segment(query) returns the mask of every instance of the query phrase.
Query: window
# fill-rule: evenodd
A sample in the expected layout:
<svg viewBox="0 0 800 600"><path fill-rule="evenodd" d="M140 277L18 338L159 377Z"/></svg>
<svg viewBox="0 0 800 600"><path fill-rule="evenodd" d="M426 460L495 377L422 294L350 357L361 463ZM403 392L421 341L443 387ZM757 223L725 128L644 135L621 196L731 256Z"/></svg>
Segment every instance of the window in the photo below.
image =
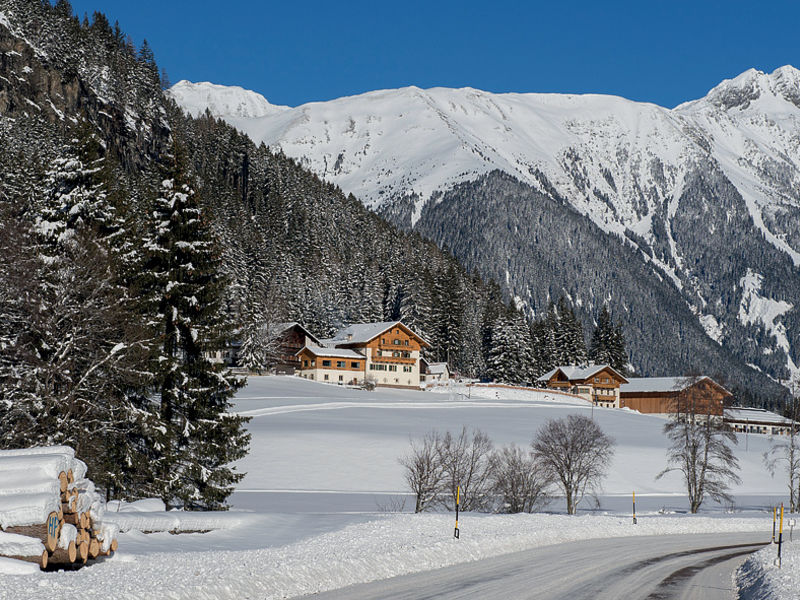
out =
<svg viewBox="0 0 800 600"><path fill-rule="evenodd" d="M394 351L393 353L392 351L392 356L395 357L400 357L401 355L399 351Z"/></svg>
<svg viewBox="0 0 800 600"><path fill-rule="evenodd" d="M351 368L355 369L359 369L360 367L360 362L356 361L355 362L351 362Z"/></svg>
<svg viewBox="0 0 800 600"><path fill-rule="evenodd" d="M327 374L324 375L324 379L325 381L329 380L329 375Z"/></svg>
<svg viewBox="0 0 800 600"><path fill-rule="evenodd" d="M397 365L389 365L389 371L397 372Z"/></svg>
<svg viewBox="0 0 800 600"><path fill-rule="evenodd" d="M323 360L322 362L322 366L325 367L330 367L331 365L331 360ZM327 380L327 375L326 378Z"/></svg>
<svg viewBox="0 0 800 600"><path fill-rule="evenodd" d="M316 366L316 361L314 360L311 361L311 366L314 367Z"/></svg>
<svg viewBox="0 0 800 600"><path fill-rule="evenodd" d="M409 344L409 340L407 339L405 340L404 341L404 345L408 346Z"/></svg>
<svg viewBox="0 0 800 600"><path fill-rule="evenodd" d="M343 376L341 375L339 375L339 382L342 382L343 380Z"/></svg>
<svg viewBox="0 0 800 600"><path fill-rule="evenodd" d="M309 378L312 380L314 380L314 374L310 374Z"/></svg>
<svg viewBox="0 0 800 600"><path fill-rule="evenodd" d="M403 353L402 351L402 356L405 358L410 358L410 352L406 351L404 351Z"/></svg>
<svg viewBox="0 0 800 600"><path fill-rule="evenodd" d="M403 372L409 373L412 372L412 367L407 365L404 365L403 368Z"/></svg>
<svg viewBox="0 0 800 600"><path fill-rule="evenodd" d="M344 369L342 368L346 368L346 361L337 361L337 368Z"/></svg>
<svg viewBox="0 0 800 600"><path fill-rule="evenodd" d="M381 344L386 344L386 342L385 338L382 338L381 340Z"/></svg>
<svg viewBox="0 0 800 600"><path fill-rule="evenodd" d="M395 345L401 345L401 340L397 339L394 339L392 343Z"/></svg>
<svg viewBox="0 0 800 600"><path fill-rule="evenodd" d="M308 360L304 360L303 362L303 366L306 367L308 367L309 362Z"/></svg>

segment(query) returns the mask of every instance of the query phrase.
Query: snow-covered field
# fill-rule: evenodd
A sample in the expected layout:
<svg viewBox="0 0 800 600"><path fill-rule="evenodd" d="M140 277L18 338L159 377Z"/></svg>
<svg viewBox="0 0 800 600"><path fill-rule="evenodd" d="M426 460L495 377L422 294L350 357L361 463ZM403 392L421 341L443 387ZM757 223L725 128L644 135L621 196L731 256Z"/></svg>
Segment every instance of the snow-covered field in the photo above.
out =
<svg viewBox="0 0 800 600"><path fill-rule="evenodd" d="M157 503L111 504L106 514L120 524L119 551L112 557L75 572L6 575L0 564L0 599L19 600L58 596L132 598L284 598L570 540L656 534L771 530L771 505L784 499L784 483L765 472L760 456L770 443L766 436L741 437L738 453L743 469L735 507L709 506L703 515L685 515L686 504L678 477L653 478L664 466L663 418L610 409L594 409L593 418L617 440L617 453L598 508L582 504L577 517L554 514L522 515L461 515L461 540L452 539L453 516L444 514L397 514L405 490L397 458L408 449L409 438L433 429L459 429L463 425L484 429L497 444L527 444L543 421L575 412L591 414L591 408L567 397L516 390L444 388L427 392L393 390L361 391L285 377L253 377L235 401L235 411L252 416L249 428L253 436L251 453L237 465L248 473L232 497L233 510L225 514L170 513ZM633 527L629 514L630 492L636 490L639 524ZM210 532L170 535L173 530ZM550 509L563 512L560 501ZM162 532L143 534L138 529Z"/></svg>

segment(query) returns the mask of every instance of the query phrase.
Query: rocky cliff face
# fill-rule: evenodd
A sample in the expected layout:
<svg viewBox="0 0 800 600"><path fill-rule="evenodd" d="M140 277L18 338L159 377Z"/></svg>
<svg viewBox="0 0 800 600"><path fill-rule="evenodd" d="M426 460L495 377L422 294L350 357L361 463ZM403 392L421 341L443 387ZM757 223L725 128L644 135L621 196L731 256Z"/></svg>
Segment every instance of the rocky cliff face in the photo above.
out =
<svg viewBox="0 0 800 600"><path fill-rule="evenodd" d="M70 45L68 33L58 30L51 22L37 20L26 2L7 2L0 16L0 114L27 121L42 119L61 131L83 119L108 140L118 159L125 168L132 171L145 168L170 147L170 133L157 76L132 56L127 62L99 44L96 57L75 56L76 48ZM103 55L113 56L119 71L100 67ZM94 32L95 37L102 41L102 32ZM79 28L70 35L78 35Z"/></svg>

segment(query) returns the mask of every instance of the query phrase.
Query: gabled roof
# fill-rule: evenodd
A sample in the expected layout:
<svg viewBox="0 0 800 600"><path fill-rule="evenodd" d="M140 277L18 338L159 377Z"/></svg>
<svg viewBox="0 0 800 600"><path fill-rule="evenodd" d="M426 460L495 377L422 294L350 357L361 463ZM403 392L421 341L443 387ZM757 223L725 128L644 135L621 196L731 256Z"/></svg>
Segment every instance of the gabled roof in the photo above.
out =
<svg viewBox="0 0 800 600"><path fill-rule="evenodd" d="M447 362L439 362L435 363L428 363L428 370L430 374L442 374L449 370Z"/></svg>
<svg viewBox="0 0 800 600"><path fill-rule="evenodd" d="M341 329L331 338L322 341L323 343L335 345L346 344L366 344L383 333L397 326L400 326L415 336L425 345L430 346L429 342L400 321L393 321L391 322L375 322L369 323L353 324Z"/></svg>
<svg viewBox="0 0 800 600"><path fill-rule="evenodd" d="M270 335L277 336L294 327L298 327L302 330L304 334L317 344L321 341L305 327L298 322L281 322L279 323L273 323L268 326L268 331Z"/></svg>
<svg viewBox="0 0 800 600"><path fill-rule="evenodd" d="M630 378L627 383L622 384L620 388L620 393L663 393L683 390L700 381L707 380L725 392L729 394L731 393L707 376L700 377L660 377Z"/></svg>
<svg viewBox="0 0 800 600"><path fill-rule="evenodd" d="M629 381L608 364L602 364L600 365L578 366L573 365L561 366L556 367L544 375L539 377L537 381L543 382L547 382L559 371L563 373L569 381L580 380L584 380L589 378L601 371L607 369L611 371L624 382Z"/></svg>
<svg viewBox="0 0 800 600"><path fill-rule="evenodd" d="M311 345L308 344L295 354L295 357L305 350L318 357L345 358L362 359L366 358L363 355L353 350L342 348L334 348Z"/></svg>

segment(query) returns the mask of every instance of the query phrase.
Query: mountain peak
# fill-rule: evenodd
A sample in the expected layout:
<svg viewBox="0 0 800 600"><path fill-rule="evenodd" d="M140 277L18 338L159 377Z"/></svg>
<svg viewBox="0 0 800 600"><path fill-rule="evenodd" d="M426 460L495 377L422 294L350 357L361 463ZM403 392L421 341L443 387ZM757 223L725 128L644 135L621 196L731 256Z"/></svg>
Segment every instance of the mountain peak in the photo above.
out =
<svg viewBox="0 0 800 600"><path fill-rule="evenodd" d="M724 80L710 90L704 98L682 104L678 108L687 108L701 104L709 104L724 110L738 109L743 110L747 109L751 103L763 97L773 97L780 98L800 107L800 71L789 64L776 69L770 74L751 68L733 78Z"/></svg>
<svg viewBox="0 0 800 600"><path fill-rule="evenodd" d="M172 98L186 111L194 117L204 113L207 108L216 117L257 118L275 114L289 109L289 107L273 105L262 95L238 86L227 86L206 82L200 82L194 83L187 80L181 80L170 88L166 93Z"/></svg>

